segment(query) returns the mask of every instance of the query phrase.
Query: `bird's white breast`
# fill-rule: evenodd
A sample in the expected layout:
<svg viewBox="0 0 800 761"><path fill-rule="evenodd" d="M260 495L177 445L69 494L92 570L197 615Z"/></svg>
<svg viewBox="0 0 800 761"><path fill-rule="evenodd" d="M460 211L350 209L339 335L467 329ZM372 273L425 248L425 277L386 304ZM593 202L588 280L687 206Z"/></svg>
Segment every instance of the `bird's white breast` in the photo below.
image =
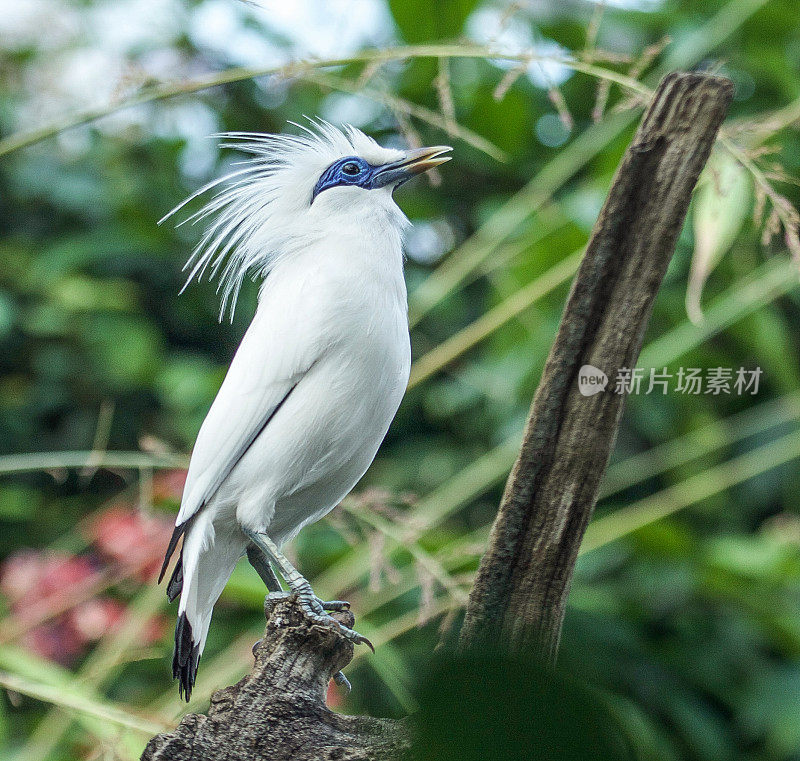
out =
<svg viewBox="0 0 800 761"><path fill-rule="evenodd" d="M220 501L235 500L237 517L241 524L268 531L279 543L335 506L355 485L372 461L400 404L408 380L410 359L406 298L399 238L378 227L370 232L354 226L311 246L277 266L263 285L258 311L248 334L248 341L276 331L287 352L304 351L316 358L277 414L235 468L220 494Z"/></svg>

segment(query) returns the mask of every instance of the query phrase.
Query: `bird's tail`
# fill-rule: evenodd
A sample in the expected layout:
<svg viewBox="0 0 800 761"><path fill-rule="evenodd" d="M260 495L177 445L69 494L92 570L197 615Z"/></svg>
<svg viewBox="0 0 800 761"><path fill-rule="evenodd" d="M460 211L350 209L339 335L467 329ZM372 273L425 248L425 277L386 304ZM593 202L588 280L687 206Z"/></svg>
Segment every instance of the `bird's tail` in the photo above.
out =
<svg viewBox="0 0 800 761"><path fill-rule="evenodd" d="M199 659L204 647L214 605L219 597L246 545L240 532L216 531L210 520L200 514L186 530L183 547L168 587L168 594L172 600L180 593L180 600L175 635L175 647L173 657L173 677L179 681L179 693L188 703L195 681Z"/></svg>

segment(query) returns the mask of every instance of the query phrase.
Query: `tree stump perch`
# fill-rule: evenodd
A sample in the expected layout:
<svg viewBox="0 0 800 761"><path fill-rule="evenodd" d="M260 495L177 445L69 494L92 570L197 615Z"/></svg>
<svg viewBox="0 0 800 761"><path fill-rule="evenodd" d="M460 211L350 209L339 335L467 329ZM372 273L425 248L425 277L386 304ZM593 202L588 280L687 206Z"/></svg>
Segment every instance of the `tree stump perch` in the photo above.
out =
<svg viewBox="0 0 800 761"><path fill-rule="evenodd" d="M265 603L266 627L263 639L254 646L255 666L239 683L214 692L208 716L189 714L172 733L158 735L149 742L141 761L225 761L267 759L271 761L370 761L400 758L410 744L402 722L336 714L327 707L325 701L329 679L353 660L353 644L331 629L310 625L292 598L276 601L267 599ZM354 625L353 613L346 611L331 615L349 628Z"/></svg>
<svg viewBox="0 0 800 761"><path fill-rule="evenodd" d="M663 79L617 172L576 277L529 416L521 452L512 470L470 598L459 642L462 649L501 645L516 653L555 661L567 597L580 543L592 512L619 426L625 396L607 391L586 397L577 392L577 376L582 365L593 365L612 379L621 367L635 367L655 298L671 258L698 177L708 157L732 97L733 85L728 79L697 73L673 73ZM252 672L237 684L214 693L208 716L187 715L175 731L153 737L142 756L143 761L251 761L266 760L397 761L411 748L410 730L405 722L335 714L324 705L328 680L351 661L354 646L334 631L310 625L290 599L265 603L267 622L264 638L254 649L256 662ZM352 613L333 614L352 628Z"/></svg>

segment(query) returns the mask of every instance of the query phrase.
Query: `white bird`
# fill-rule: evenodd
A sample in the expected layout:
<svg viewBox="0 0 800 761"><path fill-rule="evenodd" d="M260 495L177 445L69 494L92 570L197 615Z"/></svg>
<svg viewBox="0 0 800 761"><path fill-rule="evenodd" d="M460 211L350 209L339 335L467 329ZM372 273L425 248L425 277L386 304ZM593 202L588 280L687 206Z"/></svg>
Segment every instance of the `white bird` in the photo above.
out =
<svg viewBox="0 0 800 761"><path fill-rule="evenodd" d="M211 268L211 277L221 271L222 311L233 310L244 277L264 278L254 317L237 350L224 381L202 425L193 450L180 508L159 581L182 536L184 542L166 591L172 602L180 594L173 666L181 696L189 700L214 606L240 557L246 553L272 593L280 593L276 569L312 621L337 628L356 643L367 639L336 622L327 612L347 603L322 603L280 549L306 525L324 516L350 492L369 467L401 402L410 372L410 347L401 237L408 221L393 200L393 190L410 178L448 160L445 146L404 151L384 148L354 127L337 128L319 120L301 136L233 133L224 136L252 156L242 168L200 189L165 218L202 193L221 184L227 186L189 220L211 219L206 232L187 263L191 270L187 284Z"/></svg>

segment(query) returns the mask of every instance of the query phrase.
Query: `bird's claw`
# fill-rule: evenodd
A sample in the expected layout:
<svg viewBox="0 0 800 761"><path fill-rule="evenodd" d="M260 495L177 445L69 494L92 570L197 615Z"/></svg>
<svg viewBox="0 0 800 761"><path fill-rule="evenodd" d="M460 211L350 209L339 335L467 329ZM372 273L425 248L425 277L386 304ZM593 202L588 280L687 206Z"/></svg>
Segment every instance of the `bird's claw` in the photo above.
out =
<svg viewBox="0 0 800 761"><path fill-rule="evenodd" d="M334 628L345 638L356 644L366 644L375 653L374 646L367 638L333 618L327 611L340 611L349 609L349 603L342 601L323 602L312 593L308 593L304 591L298 591L297 597L301 607L306 615L312 622L325 627Z"/></svg>
<svg viewBox="0 0 800 761"><path fill-rule="evenodd" d="M291 592L271 592L266 596L267 600L273 601L284 600L295 594L305 615L314 623L322 626L335 628L342 636L356 644L366 644L374 653L375 649L371 642L364 636L342 624L331 616L327 611L336 612L350 610L350 603L342 600L324 601L320 600L313 592L302 589Z"/></svg>
<svg viewBox="0 0 800 761"><path fill-rule="evenodd" d="M322 626L335 628L339 633L342 636L355 644L366 644L374 654L375 648L367 638L354 630L342 624L338 621L328 614L317 614L312 612L306 611L313 622Z"/></svg>
<svg viewBox="0 0 800 761"><path fill-rule="evenodd" d="M338 671L333 677L334 683L339 686L344 688L349 695L352 689L352 685L342 671Z"/></svg>
<svg viewBox="0 0 800 761"><path fill-rule="evenodd" d="M345 636L356 644L363 644L369 647L373 654L375 653L375 648L369 639L355 631L346 627L341 627L343 635Z"/></svg>

